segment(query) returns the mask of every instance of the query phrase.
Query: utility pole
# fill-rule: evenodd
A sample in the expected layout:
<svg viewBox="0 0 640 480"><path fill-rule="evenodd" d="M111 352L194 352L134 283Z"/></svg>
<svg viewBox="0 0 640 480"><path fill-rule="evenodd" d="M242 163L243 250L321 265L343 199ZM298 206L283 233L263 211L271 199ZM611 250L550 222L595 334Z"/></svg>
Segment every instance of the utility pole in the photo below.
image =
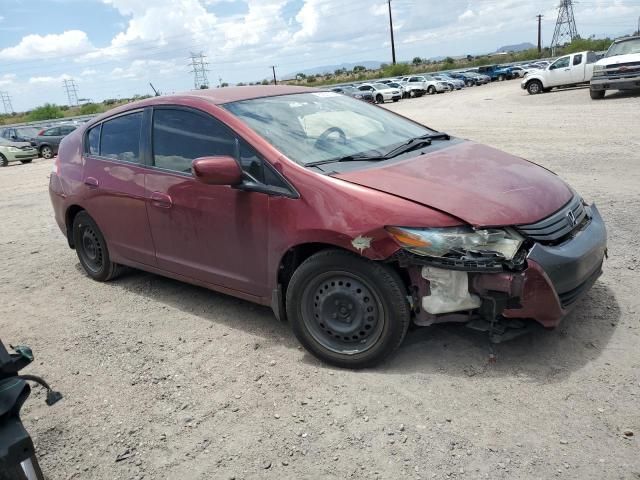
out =
<svg viewBox="0 0 640 480"><path fill-rule="evenodd" d="M196 53L191 52L190 56L192 71L190 72L194 74L194 89L204 89L209 88L209 82L207 77L207 73L209 70L205 67L209 64L206 61L206 56L202 52Z"/></svg>
<svg viewBox="0 0 640 480"><path fill-rule="evenodd" d="M544 15L539 14L538 16L537 14L538 24L538 28L537 45L538 53L541 54L542 50L541 30L541 20L543 16Z"/></svg>
<svg viewBox="0 0 640 480"><path fill-rule="evenodd" d="M396 63L396 53L395 51L394 32L392 19L391 0L388 0L389 19L390 29L391 42L392 52L392 64L395 65Z"/></svg>
<svg viewBox="0 0 640 480"><path fill-rule="evenodd" d="M561 0L558 9L558 15L554 32L553 38L551 43L552 55L555 55L556 49L562 46L566 43L570 42L574 39L579 37L573 12L573 0Z"/></svg>
<svg viewBox="0 0 640 480"><path fill-rule="evenodd" d="M0 92L0 96L3 104L5 113L8 114L13 114L14 112L11 102L11 100L10 96L8 92Z"/></svg>
<svg viewBox="0 0 640 480"><path fill-rule="evenodd" d="M273 73L273 84L276 85L277 85L277 81L275 69L275 66L271 66Z"/></svg>
<svg viewBox="0 0 640 480"><path fill-rule="evenodd" d="M78 106L78 97L77 86L72 78L70 79L63 79L63 86L67 94L68 100L70 106Z"/></svg>

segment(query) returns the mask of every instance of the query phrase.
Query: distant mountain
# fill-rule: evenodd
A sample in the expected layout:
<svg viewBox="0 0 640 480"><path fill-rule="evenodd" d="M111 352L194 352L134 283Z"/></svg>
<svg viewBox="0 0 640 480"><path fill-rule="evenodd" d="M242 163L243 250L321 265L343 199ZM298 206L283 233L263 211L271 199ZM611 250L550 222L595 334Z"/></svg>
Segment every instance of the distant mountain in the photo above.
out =
<svg viewBox="0 0 640 480"><path fill-rule="evenodd" d="M496 52L518 52L534 48L536 48L537 47L529 42L525 42L519 44L503 46L496 50Z"/></svg>
<svg viewBox="0 0 640 480"><path fill-rule="evenodd" d="M339 69L345 69L350 72L355 66L363 66L368 69L378 69L383 62L377 61L362 61L364 62L344 63L337 65L328 65L316 67L304 70L300 70L284 75L283 79L293 79L299 73L309 76L318 74L333 73Z"/></svg>

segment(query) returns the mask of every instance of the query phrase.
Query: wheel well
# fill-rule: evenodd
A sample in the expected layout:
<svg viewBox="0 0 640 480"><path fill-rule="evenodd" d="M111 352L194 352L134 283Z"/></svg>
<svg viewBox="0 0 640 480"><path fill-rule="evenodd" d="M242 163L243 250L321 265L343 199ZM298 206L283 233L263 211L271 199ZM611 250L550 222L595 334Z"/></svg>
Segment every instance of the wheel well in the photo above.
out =
<svg viewBox="0 0 640 480"><path fill-rule="evenodd" d="M306 260L313 255L321 251L330 249L341 250L352 252L348 250L331 244L319 243L308 243L295 246L287 251L281 260L278 270L277 282L281 286L283 298L286 296L286 289L291 278L296 269ZM399 274L407 286L411 283L406 270L400 268L396 262L387 264Z"/></svg>
<svg viewBox="0 0 640 480"><path fill-rule="evenodd" d="M68 243L71 248L75 248L73 237L73 233L72 228L75 217L79 212L84 210L83 208L77 205L71 205L67 210L65 216L65 220L67 237Z"/></svg>
<svg viewBox="0 0 640 480"><path fill-rule="evenodd" d="M41 153L42 150L45 146L51 148L52 148L51 145L47 144L48 143L45 143L41 144L38 148L38 149Z"/></svg>

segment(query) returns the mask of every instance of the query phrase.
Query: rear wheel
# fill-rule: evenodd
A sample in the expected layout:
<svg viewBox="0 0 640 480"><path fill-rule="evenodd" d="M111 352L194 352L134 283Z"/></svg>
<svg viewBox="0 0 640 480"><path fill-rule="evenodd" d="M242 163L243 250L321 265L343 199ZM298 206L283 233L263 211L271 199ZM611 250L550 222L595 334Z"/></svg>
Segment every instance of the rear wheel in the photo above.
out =
<svg viewBox="0 0 640 480"><path fill-rule="evenodd" d="M349 368L366 368L378 364L396 350L403 340L409 325L410 314L406 290L399 276L388 266L361 258L351 253L337 250L327 250L318 253L306 260L295 272L287 289L287 311L294 333L303 346L316 357L333 365Z"/></svg>
<svg viewBox="0 0 640 480"><path fill-rule="evenodd" d="M537 94L542 93L543 89L542 83L538 80L531 80L527 85L527 90L529 94L533 95Z"/></svg>
<svg viewBox="0 0 640 480"><path fill-rule="evenodd" d="M86 272L92 279L103 282L115 278L121 271L122 267L115 263L111 262L106 242L104 236L95 222L85 211L81 211L75 217L73 223L73 238L77 254L81 264Z"/></svg>
<svg viewBox="0 0 640 480"><path fill-rule="evenodd" d="M8 166L8 162L9 163L6 157L0 153L0 167L4 167Z"/></svg>
<svg viewBox="0 0 640 480"><path fill-rule="evenodd" d="M604 90L596 90L590 89L590 95L591 99L596 100L603 99L605 96L606 91Z"/></svg>
<svg viewBox="0 0 640 480"><path fill-rule="evenodd" d="M53 150L50 146L46 145L45 145L41 147L40 152L41 156L46 159L52 159L54 155Z"/></svg>

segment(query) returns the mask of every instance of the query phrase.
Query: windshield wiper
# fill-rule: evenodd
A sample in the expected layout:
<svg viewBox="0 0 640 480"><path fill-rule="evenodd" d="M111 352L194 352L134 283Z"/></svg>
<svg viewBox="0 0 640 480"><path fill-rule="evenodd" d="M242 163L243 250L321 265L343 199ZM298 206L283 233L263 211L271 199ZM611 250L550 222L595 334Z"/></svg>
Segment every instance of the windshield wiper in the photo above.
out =
<svg viewBox="0 0 640 480"><path fill-rule="evenodd" d="M367 155L357 154L309 163L305 164L306 167L312 167L331 163L346 162L369 161L382 161L390 159L407 152L416 149L431 145L432 139L437 139L450 140L450 136L445 133L434 133L412 138L383 155Z"/></svg>

